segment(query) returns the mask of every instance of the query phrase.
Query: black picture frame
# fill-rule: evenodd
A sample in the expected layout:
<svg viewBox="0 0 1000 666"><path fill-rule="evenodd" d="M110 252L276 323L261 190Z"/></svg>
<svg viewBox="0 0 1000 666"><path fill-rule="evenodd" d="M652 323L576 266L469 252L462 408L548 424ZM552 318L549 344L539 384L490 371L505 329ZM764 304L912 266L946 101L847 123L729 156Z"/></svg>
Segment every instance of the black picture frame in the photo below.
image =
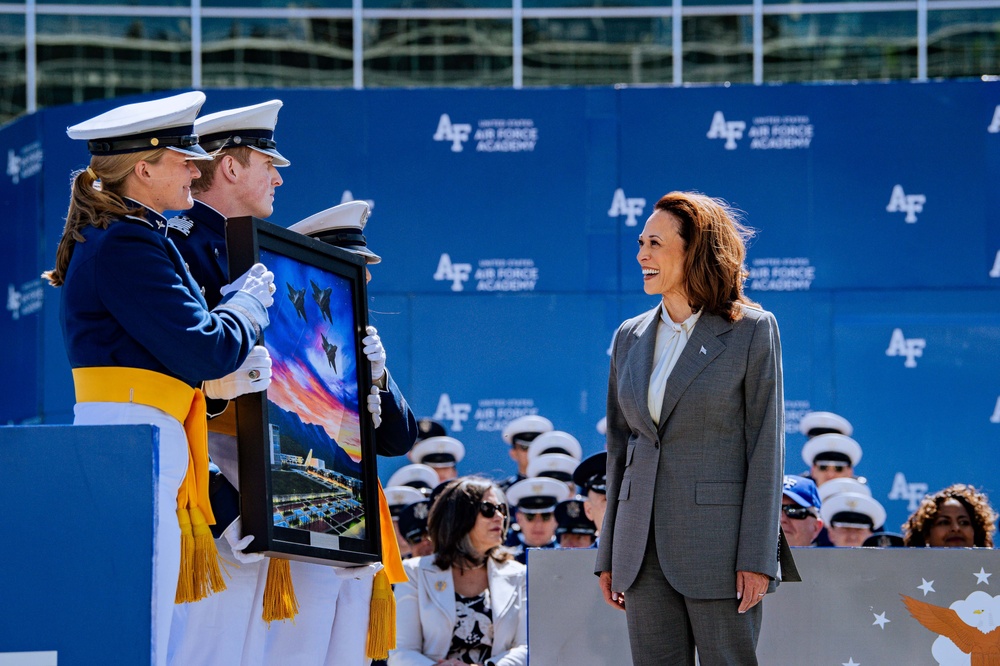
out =
<svg viewBox="0 0 1000 666"><path fill-rule="evenodd" d="M365 402L372 385L369 364L360 344L368 322L365 258L250 216L227 221L227 245L230 278L235 279L259 261L275 274L275 302L268 310L271 323L261 336L272 357L272 383L266 391L239 396L235 401L239 459L241 516L243 533L255 536L246 551L329 565L354 566L380 562L381 555L377 466L374 428Z"/></svg>

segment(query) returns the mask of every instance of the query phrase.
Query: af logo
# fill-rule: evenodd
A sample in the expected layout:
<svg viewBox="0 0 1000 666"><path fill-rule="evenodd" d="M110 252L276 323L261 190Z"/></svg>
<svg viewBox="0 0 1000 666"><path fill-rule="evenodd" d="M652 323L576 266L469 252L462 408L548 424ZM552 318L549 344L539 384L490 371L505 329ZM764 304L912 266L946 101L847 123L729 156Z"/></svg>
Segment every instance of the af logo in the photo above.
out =
<svg viewBox="0 0 1000 666"><path fill-rule="evenodd" d="M998 397L993 414L991 415L990 422L993 423L1000 423L1000 397Z"/></svg>
<svg viewBox="0 0 1000 666"><path fill-rule="evenodd" d="M896 327L893 332L891 337L889 346L885 352L887 356L902 356L907 357L903 367L912 368L917 366L915 358L922 357L924 348L926 347L926 340L915 338L909 339L905 338L901 329Z"/></svg>
<svg viewBox="0 0 1000 666"><path fill-rule="evenodd" d="M437 269L433 277L437 281L452 281L451 291L462 291L464 282L468 281L471 271L471 264L467 263L452 263L449 254L445 253L441 255Z"/></svg>
<svg viewBox="0 0 1000 666"><path fill-rule="evenodd" d="M8 286L8 294L6 306L6 309L11 312L13 320L19 319L21 303L21 294L15 289L14 285L10 284Z"/></svg>
<svg viewBox="0 0 1000 666"><path fill-rule="evenodd" d="M1000 105L997 105L995 108L991 123L986 130L990 133L1000 133Z"/></svg>
<svg viewBox="0 0 1000 666"><path fill-rule="evenodd" d="M707 134L707 138L712 139L719 139L723 138L726 140L725 149L729 150L733 150L737 148L736 140L742 138L746 125L746 121L726 121L722 111L715 111L712 122Z"/></svg>
<svg viewBox="0 0 1000 666"><path fill-rule="evenodd" d="M463 430L462 423L468 420L471 410L471 404L465 403L452 403L448 394L441 394L433 419L440 421L451 421L451 431L459 432Z"/></svg>
<svg viewBox="0 0 1000 666"><path fill-rule="evenodd" d="M893 188L889 202L886 208L887 212L906 212L905 222L914 224L917 220L916 213L922 212L923 206L926 202L926 196L922 194L916 194L906 195L901 185L897 184Z"/></svg>
<svg viewBox="0 0 1000 666"><path fill-rule="evenodd" d="M7 175L11 177L14 184L18 184L20 179L21 166L22 158L16 154L13 150L8 150L8 156Z"/></svg>
<svg viewBox="0 0 1000 666"><path fill-rule="evenodd" d="M891 500L908 500L907 510L912 512L918 508L921 501L928 491L928 483L908 483L905 475L901 472L896 472L894 479L893 484L888 497Z"/></svg>
<svg viewBox="0 0 1000 666"><path fill-rule="evenodd" d="M471 132L471 124L456 123L452 123L448 114L441 114L436 132L432 138L436 141L452 141L451 151L460 153L463 149L463 143L467 141Z"/></svg>
<svg viewBox="0 0 1000 666"><path fill-rule="evenodd" d="M608 212L608 217L618 217L622 215L626 215L625 225L629 227L636 227L638 222L637 216L641 215L646 204L645 198L627 198L622 188L617 188L614 193L611 207Z"/></svg>

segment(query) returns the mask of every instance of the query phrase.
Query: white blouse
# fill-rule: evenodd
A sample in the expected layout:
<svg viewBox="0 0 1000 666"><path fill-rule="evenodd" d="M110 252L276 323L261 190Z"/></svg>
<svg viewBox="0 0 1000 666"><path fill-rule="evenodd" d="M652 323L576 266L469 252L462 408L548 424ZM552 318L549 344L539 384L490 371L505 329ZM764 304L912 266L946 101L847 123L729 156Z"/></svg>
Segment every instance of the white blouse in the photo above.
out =
<svg viewBox="0 0 1000 666"><path fill-rule="evenodd" d="M657 327L654 355L654 367L651 374L648 390L648 407L654 423L658 425L667 381L693 330L701 314L701 309L679 324L671 320L661 301L659 321Z"/></svg>

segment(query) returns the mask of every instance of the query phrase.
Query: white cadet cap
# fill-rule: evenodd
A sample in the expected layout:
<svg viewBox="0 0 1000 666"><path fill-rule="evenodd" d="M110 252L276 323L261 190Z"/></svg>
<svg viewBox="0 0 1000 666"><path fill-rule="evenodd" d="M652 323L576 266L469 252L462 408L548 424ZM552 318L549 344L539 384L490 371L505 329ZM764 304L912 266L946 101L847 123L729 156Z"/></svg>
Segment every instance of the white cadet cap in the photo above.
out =
<svg viewBox="0 0 1000 666"><path fill-rule="evenodd" d="M886 511L880 503L868 495L850 492L845 492L832 495L822 502L820 513L825 524L829 526L852 527L867 527L875 531L882 527L886 519Z"/></svg>
<svg viewBox="0 0 1000 666"><path fill-rule="evenodd" d="M554 430L540 435L532 441L528 450L528 457L530 461L546 453L561 453L570 456L578 462L582 459L582 448L578 440L567 432Z"/></svg>
<svg viewBox="0 0 1000 666"><path fill-rule="evenodd" d="M596 427L597 432L601 435L607 435L607 418L608 417L604 416L597 422Z"/></svg>
<svg viewBox="0 0 1000 666"><path fill-rule="evenodd" d="M197 118L194 124L195 131L199 136L199 143L205 149L213 152L223 148L245 146L272 158L274 166L279 167L289 166L290 162L277 151L274 139L274 131L279 110L283 105L282 101L276 99L259 104L222 111Z"/></svg>
<svg viewBox="0 0 1000 666"><path fill-rule="evenodd" d="M854 478L844 477L841 477L828 480L817 488L821 502L825 502L830 497L836 494L847 492L872 496L871 488L865 483Z"/></svg>
<svg viewBox="0 0 1000 666"><path fill-rule="evenodd" d="M853 434L853 428L850 422L840 415L831 412L819 411L808 413L802 417L799 423L800 433L811 437L828 433L837 433L849 436Z"/></svg>
<svg viewBox="0 0 1000 666"><path fill-rule="evenodd" d="M507 491L507 498L510 505L516 507L518 511L525 513L540 513L554 511L557 504L562 501L569 498L570 492L566 483L547 477L536 477L522 480L509 487Z"/></svg>
<svg viewBox="0 0 1000 666"><path fill-rule="evenodd" d="M418 489L426 489L428 493L440 483L438 476L434 469L426 465L420 464L411 464L402 467L390 476L387 486L406 486Z"/></svg>
<svg viewBox="0 0 1000 666"><path fill-rule="evenodd" d="M462 460L465 454L464 445L458 440L449 436L438 436L424 439L417 442L408 454L411 460L432 467L451 467Z"/></svg>
<svg viewBox="0 0 1000 666"><path fill-rule="evenodd" d="M802 460L811 467L817 460L836 462L847 462L853 467L859 463L862 457L861 445L849 436L833 433L817 435L807 440L802 450Z"/></svg>
<svg viewBox="0 0 1000 666"><path fill-rule="evenodd" d="M365 201L349 201L319 212L292 225L288 229L364 256L367 264L378 264L382 258L367 248L366 239L362 233L370 213L370 206Z"/></svg>
<svg viewBox="0 0 1000 666"><path fill-rule="evenodd" d="M182 154L191 159L213 159L198 144L198 137L193 128L196 117L206 98L204 92L194 91L156 100L124 105L67 128L67 134L71 139L88 141L88 151L94 155L113 155L167 148Z"/></svg>
<svg viewBox="0 0 1000 666"><path fill-rule="evenodd" d="M527 415L510 421L504 428L502 432L503 441L511 445L515 436L524 435L534 435L536 438L539 434L552 431L555 427L550 420L544 417L536 415Z"/></svg>
<svg viewBox="0 0 1000 666"><path fill-rule="evenodd" d="M415 488L408 486L389 486L383 489L392 516L396 517L405 506L417 502L425 500L425 495Z"/></svg>
<svg viewBox="0 0 1000 666"><path fill-rule="evenodd" d="M526 471L527 478L538 477L550 477L566 482L572 482L573 473L579 464L578 460L568 455L557 453L550 453L538 456L529 462Z"/></svg>

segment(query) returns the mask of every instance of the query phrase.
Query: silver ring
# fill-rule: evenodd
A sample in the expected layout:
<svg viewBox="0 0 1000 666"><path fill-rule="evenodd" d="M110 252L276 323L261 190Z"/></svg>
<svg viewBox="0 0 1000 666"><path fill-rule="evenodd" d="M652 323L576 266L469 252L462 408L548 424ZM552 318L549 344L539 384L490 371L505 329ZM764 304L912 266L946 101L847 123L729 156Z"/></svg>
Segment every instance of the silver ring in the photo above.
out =
<svg viewBox="0 0 1000 666"><path fill-rule="evenodd" d="M760 593L756 596L762 597L765 596L765 593Z"/></svg>
<svg viewBox="0 0 1000 666"><path fill-rule="evenodd" d="M260 373L257 369L253 369L249 371L248 372L248 376L250 380L256 380L260 377Z"/></svg>

